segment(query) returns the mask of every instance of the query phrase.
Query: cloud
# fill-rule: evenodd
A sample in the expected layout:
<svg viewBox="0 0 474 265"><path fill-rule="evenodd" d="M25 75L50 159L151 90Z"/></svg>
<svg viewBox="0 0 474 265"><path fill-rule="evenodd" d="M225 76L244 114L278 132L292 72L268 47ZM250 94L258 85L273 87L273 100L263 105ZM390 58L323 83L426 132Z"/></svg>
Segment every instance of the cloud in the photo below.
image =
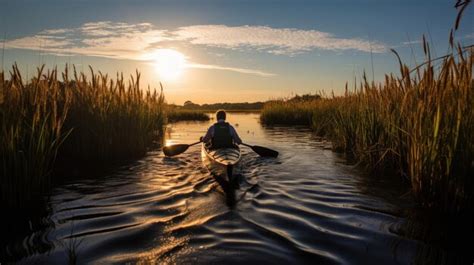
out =
<svg viewBox="0 0 474 265"><path fill-rule="evenodd" d="M401 43L404 45L409 45L416 44L420 44L423 42L420 40L414 40L412 41L406 41Z"/></svg>
<svg viewBox="0 0 474 265"><path fill-rule="evenodd" d="M339 38L330 33L313 30L303 30L291 28L273 28L266 26L238 26L232 27L224 25L195 25L180 28L173 33L178 39L188 41L193 44L232 49L265 51L269 53L291 55L299 53L306 52L316 49L336 51L351 50L380 53L385 52L387 48L384 44L369 41L356 38L352 39Z"/></svg>
<svg viewBox="0 0 474 265"><path fill-rule="evenodd" d="M50 29L44 30L33 36L28 36L12 40L6 41L5 48L11 48L37 50L41 50L42 52L60 55L72 54L76 55L95 56L110 58L139 60L143 53L149 51L157 43L168 40L167 31L155 29L151 24L147 23L131 24L106 21L99 22L85 23L81 27L68 29Z"/></svg>
<svg viewBox="0 0 474 265"><path fill-rule="evenodd" d="M76 55L93 56L117 59L126 59L151 62L154 61L146 56L158 50L158 45L166 41L175 40L176 36L166 30L160 30L155 28L152 24L148 23L131 24L119 22L102 21L86 23L77 28L65 29L50 29L44 30L33 36L28 36L12 40L7 40L5 44L6 49L10 48L36 50L43 52L60 56L69 55ZM222 70L254 75L265 77L273 76L274 74L258 70L214 65L201 64L187 61L185 67L218 70Z"/></svg>
<svg viewBox="0 0 474 265"><path fill-rule="evenodd" d="M466 39L474 39L474 33L469 33L471 34L467 34L463 37Z"/></svg>
<svg viewBox="0 0 474 265"><path fill-rule="evenodd" d="M386 51L386 46L380 43L359 39L340 38L329 33L313 30L303 30L291 28L273 28L266 26L237 26L233 27L224 25L198 25L183 27L173 30L160 29L149 23L139 23L131 24L122 22L101 21L85 23L75 28L46 29L32 36L27 36L11 40L6 40L5 49L18 49L39 50L43 53L58 55L76 55L93 56L117 59L125 59L141 61L148 61L145 55L162 48L166 48L167 42L174 41L200 45L245 51L265 52L277 55L290 55L317 50L327 50L340 52L346 50L380 53ZM187 67L195 68L230 71L266 77L276 75L267 72L254 69L202 64L195 62L187 62Z"/></svg>
<svg viewBox="0 0 474 265"><path fill-rule="evenodd" d="M40 50L45 49L50 50L56 50L62 47L67 46L72 44L69 40L60 37L40 35L29 37L25 37L9 41L6 41L5 46L7 48L30 49Z"/></svg>
<svg viewBox="0 0 474 265"><path fill-rule="evenodd" d="M45 35L54 34L61 34L65 33L70 32L73 30L71 29L47 29L49 30L44 30L39 33L42 34L47 34Z"/></svg>
<svg viewBox="0 0 474 265"><path fill-rule="evenodd" d="M33 36L27 36L5 42L7 48L29 49L36 50L40 49L45 52L65 53L128 59L138 59L143 52L147 52L161 43L168 41L182 41L197 45L203 45L229 49L261 51L279 55L291 55L311 51L316 49L336 51L353 50L368 52L381 53L387 49L385 45L378 42L372 42L357 38L350 39L337 37L330 33L313 30L303 30L291 28L273 28L266 26L238 26L232 27L224 25L198 25L183 27L173 31L160 29L149 23L130 24L121 22L101 21L86 23L77 28L65 29L50 29L44 30Z"/></svg>
<svg viewBox="0 0 474 265"><path fill-rule="evenodd" d="M275 76L275 74L262 71L258 70L241 68L230 67L215 65L202 64L188 63L185 67L194 68L207 69L222 70L231 71L246 74L250 74L264 77L268 77Z"/></svg>

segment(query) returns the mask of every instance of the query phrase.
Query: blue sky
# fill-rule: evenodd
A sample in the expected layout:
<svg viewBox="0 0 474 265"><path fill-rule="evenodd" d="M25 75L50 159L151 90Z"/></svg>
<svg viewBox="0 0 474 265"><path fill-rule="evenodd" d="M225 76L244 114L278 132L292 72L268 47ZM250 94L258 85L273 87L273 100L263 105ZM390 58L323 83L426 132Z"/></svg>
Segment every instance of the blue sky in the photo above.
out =
<svg viewBox="0 0 474 265"><path fill-rule="evenodd" d="M434 56L444 55L448 49L448 35L456 16L455 1L230 1L152 1L148 0L128 1L119 0L25 1L1 1L0 8L0 38L6 37L3 63L6 69L16 61L24 71L30 73L40 64L63 67L67 63L75 64L81 71L91 64L95 69L112 74L120 70L127 74L139 69L142 73L142 82L157 88L159 80L163 82L168 101L181 104L186 100L202 103L226 101L230 102L263 100L289 96L293 93L341 92L346 82L352 84L355 75L358 80L365 69L370 79L372 78L371 53L374 65L374 78L380 81L385 73L398 71L397 61L389 49L397 50L406 64L413 65L424 60L420 42L423 33L432 44ZM469 6L464 15L461 28L456 34L457 40L467 45L474 42L473 6Z"/></svg>

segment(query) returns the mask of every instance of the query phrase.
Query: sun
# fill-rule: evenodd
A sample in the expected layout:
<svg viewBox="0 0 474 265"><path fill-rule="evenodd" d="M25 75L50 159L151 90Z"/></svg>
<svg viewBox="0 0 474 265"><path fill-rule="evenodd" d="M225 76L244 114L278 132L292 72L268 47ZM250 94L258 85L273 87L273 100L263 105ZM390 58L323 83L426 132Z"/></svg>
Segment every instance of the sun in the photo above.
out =
<svg viewBox="0 0 474 265"><path fill-rule="evenodd" d="M171 49L159 49L151 53L150 56L153 63L155 69L158 73L161 80L168 81L174 81L178 80L181 76L186 66L186 56L178 51Z"/></svg>

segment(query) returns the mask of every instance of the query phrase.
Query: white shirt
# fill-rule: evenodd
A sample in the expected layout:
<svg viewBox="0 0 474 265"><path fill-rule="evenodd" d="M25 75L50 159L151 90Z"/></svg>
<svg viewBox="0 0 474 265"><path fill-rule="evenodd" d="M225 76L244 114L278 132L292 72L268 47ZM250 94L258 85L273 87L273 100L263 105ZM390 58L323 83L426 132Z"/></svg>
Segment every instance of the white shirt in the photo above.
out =
<svg viewBox="0 0 474 265"><path fill-rule="evenodd" d="M230 134L233 139L234 143L239 144L243 143L236 131L233 126L229 124ZM202 140L203 142L207 142L211 140L213 138L214 134L214 125L213 125L211 126L210 126L205 136L204 136ZM218 123L223 123L226 121L222 119L220 119L219 121L218 119Z"/></svg>

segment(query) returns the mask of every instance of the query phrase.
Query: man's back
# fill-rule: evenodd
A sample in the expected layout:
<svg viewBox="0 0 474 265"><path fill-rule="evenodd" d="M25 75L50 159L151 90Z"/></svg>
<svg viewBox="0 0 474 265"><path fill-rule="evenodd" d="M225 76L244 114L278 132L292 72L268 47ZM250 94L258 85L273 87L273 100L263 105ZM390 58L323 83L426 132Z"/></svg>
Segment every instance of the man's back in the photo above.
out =
<svg viewBox="0 0 474 265"><path fill-rule="evenodd" d="M231 147L235 144L241 144L242 142L236 131L233 126L225 121L226 116L225 111L221 110L216 113L217 122L211 126L209 128L206 134L202 139L203 142L207 142L211 141L212 145L212 148L220 148Z"/></svg>
<svg viewBox="0 0 474 265"><path fill-rule="evenodd" d="M230 130L231 125L229 123L225 122L218 122L213 125L214 129L214 131L212 139L211 138L212 144L212 148L225 148L232 147L233 145L233 138L231 133Z"/></svg>

